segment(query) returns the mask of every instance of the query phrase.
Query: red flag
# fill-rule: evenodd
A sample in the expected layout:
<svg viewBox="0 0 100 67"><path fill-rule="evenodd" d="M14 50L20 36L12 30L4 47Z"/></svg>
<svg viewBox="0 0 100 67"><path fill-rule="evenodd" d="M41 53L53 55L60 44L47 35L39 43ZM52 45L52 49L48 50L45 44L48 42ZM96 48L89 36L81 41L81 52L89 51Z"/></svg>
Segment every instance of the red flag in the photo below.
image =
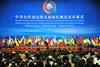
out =
<svg viewBox="0 0 100 67"><path fill-rule="evenodd" d="M40 39L39 43L40 41L42 44L43 40L44 39Z"/></svg>
<svg viewBox="0 0 100 67"><path fill-rule="evenodd" d="M55 43L54 40L52 40L54 46Z"/></svg>
<svg viewBox="0 0 100 67"><path fill-rule="evenodd" d="M94 35L94 40L96 40L96 37Z"/></svg>
<svg viewBox="0 0 100 67"><path fill-rule="evenodd" d="M35 41L32 35L32 42L34 42Z"/></svg>
<svg viewBox="0 0 100 67"><path fill-rule="evenodd" d="M24 35L22 39L24 43L24 40L25 42Z"/></svg>
<svg viewBox="0 0 100 67"><path fill-rule="evenodd" d="M78 39L76 37L76 42L78 46Z"/></svg>
<svg viewBox="0 0 100 67"><path fill-rule="evenodd" d="M24 47L26 43L26 38L22 41L24 42Z"/></svg>
<svg viewBox="0 0 100 67"><path fill-rule="evenodd" d="M81 35L80 37L80 42L81 46L83 41Z"/></svg>
<svg viewBox="0 0 100 67"><path fill-rule="evenodd" d="M63 42L59 42L59 45L62 46L63 44Z"/></svg>
<svg viewBox="0 0 100 67"><path fill-rule="evenodd" d="M92 40L94 40L93 37L92 35Z"/></svg>
<svg viewBox="0 0 100 67"><path fill-rule="evenodd" d="M48 42L49 46L51 44L50 41L50 35L49 37Z"/></svg>
<svg viewBox="0 0 100 67"><path fill-rule="evenodd" d="M5 42L2 42L2 46L5 46L4 43Z"/></svg>
<svg viewBox="0 0 100 67"><path fill-rule="evenodd" d="M46 40L46 35L45 37L45 42Z"/></svg>
<svg viewBox="0 0 100 67"><path fill-rule="evenodd" d="M48 40L48 35L47 38Z"/></svg>
<svg viewBox="0 0 100 67"><path fill-rule="evenodd" d="M7 40L7 43L9 43L9 40Z"/></svg>
<svg viewBox="0 0 100 67"><path fill-rule="evenodd" d="M23 43L20 43L20 47L22 44Z"/></svg>
<svg viewBox="0 0 100 67"><path fill-rule="evenodd" d="M12 38L11 41L12 42L13 42Z"/></svg>
<svg viewBox="0 0 100 67"><path fill-rule="evenodd" d="M3 39L2 46L6 46L3 44L5 43L5 39L3 35Z"/></svg>
<svg viewBox="0 0 100 67"><path fill-rule="evenodd" d="M86 46L90 45L88 43L88 42L86 42Z"/></svg>

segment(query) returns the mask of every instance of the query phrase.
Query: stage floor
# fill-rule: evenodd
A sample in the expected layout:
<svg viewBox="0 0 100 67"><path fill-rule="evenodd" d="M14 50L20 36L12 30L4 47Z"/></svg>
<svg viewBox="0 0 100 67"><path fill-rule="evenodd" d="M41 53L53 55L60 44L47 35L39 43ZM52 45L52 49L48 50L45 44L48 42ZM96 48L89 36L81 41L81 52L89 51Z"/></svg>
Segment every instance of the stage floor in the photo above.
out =
<svg viewBox="0 0 100 67"><path fill-rule="evenodd" d="M42 52L46 51L47 46L16 46L13 48L4 48L0 49L1 52L13 52L11 51L22 52L28 51L31 52L36 52L38 47L39 48L40 48L41 53ZM67 50L76 52L79 51L79 47L77 46L49 46L49 50L55 49L58 50L58 48L64 49L68 49ZM82 51L89 51L93 48L87 48L81 47L82 49ZM100 51L100 49L95 49L95 51Z"/></svg>

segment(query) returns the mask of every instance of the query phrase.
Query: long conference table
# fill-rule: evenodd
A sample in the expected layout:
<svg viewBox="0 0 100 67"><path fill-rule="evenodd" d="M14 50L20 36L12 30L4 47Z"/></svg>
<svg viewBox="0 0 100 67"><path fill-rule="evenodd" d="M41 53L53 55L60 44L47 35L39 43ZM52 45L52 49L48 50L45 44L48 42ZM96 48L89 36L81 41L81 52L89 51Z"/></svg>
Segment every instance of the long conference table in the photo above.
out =
<svg viewBox="0 0 100 67"><path fill-rule="evenodd" d="M41 53L42 52L46 51L47 46L16 46L13 48L4 48L0 49L1 52L10 52L14 51L19 52L26 52L24 51L32 52L36 52L38 47L39 48L40 48ZM57 52L59 48L62 49L66 49L70 51L77 52L79 51L79 47L77 46L49 46L49 50L57 49L56 50ZM83 52L88 51L89 51L93 48L89 48L81 47ZM96 52L100 51L100 49L95 49L95 51L98 51Z"/></svg>

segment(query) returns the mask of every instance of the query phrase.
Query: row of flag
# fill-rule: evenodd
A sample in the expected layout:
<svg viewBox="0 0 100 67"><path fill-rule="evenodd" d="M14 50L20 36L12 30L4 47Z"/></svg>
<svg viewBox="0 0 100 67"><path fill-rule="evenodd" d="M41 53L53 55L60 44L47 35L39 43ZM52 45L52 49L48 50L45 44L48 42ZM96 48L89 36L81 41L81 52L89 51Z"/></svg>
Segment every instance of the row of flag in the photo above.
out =
<svg viewBox="0 0 100 67"><path fill-rule="evenodd" d="M0 46L10 46L8 45L15 46L20 46L24 45L24 46L28 45L39 46L45 46L47 44L50 46L76 46L80 45L85 47L90 46L100 46L100 37L93 37L89 38L81 37L82 36L78 37L63 37L65 38L59 37L55 37L57 36L52 37L48 36L50 37L47 36L43 37L35 36L37 37L30 36L32 37L27 36L29 37L21 36L23 37L17 36L12 37L8 36L10 37L6 37L2 36L4 37L0 38Z"/></svg>

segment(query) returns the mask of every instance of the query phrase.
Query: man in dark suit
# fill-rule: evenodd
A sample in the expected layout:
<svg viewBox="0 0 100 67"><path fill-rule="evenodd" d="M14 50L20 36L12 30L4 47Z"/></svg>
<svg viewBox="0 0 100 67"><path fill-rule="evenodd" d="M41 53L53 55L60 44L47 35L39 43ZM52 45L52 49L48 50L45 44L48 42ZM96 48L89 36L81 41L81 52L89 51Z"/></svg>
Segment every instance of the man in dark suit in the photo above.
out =
<svg viewBox="0 0 100 67"><path fill-rule="evenodd" d="M40 58L38 62L37 63L37 67L44 67L42 59Z"/></svg>

